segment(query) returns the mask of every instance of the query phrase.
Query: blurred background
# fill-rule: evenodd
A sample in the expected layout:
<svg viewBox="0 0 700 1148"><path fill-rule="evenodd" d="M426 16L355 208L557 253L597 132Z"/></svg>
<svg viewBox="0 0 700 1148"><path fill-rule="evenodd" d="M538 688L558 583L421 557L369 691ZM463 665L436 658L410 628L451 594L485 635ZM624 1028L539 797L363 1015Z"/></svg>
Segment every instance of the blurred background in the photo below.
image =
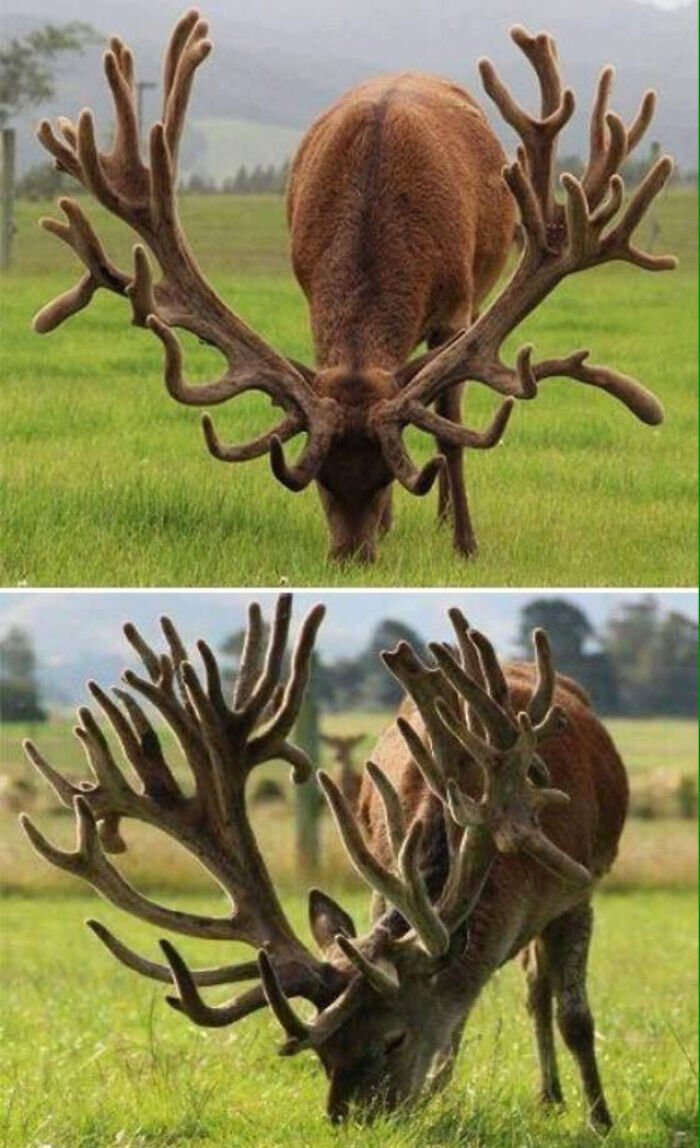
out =
<svg viewBox="0 0 700 1148"><path fill-rule="evenodd" d="M617 105L626 118L634 111L640 92L650 85L664 92L653 131L664 150L673 152L684 177L692 180L697 169L696 61L697 4L676 0L654 3L631 0L587 0L584 20L579 0L496 0L484 7L457 0L442 0L438 20L431 0L389 0L380 6L369 0L294 1L260 0L253 6L208 0L199 7L212 25L215 48L205 84L197 84L180 172L191 190L266 191L283 186L284 166L309 121L344 90L373 74L413 68L447 75L475 91L480 91L475 60L489 54L506 82L522 93L528 78L506 35L513 22L536 29L544 27L559 38L566 79L586 103L598 69L613 59L618 69ZM137 58L145 123L156 119L162 47L174 19L187 7L183 0L166 0L146 6L134 0L102 0L92 8L82 0L64 0L58 12L51 0L6 0L0 20L1 38L35 49L37 67L50 65L52 91L34 89L42 100L41 115L65 114L73 118L89 94L99 123L108 122L111 111L101 75L100 58L105 36L125 32ZM30 129L37 113L31 102L31 81L13 108L9 91L0 92L0 115L14 113L13 124L18 130L17 170L25 191L51 177ZM584 156L587 148L585 119L578 116L566 138L569 156ZM59 23L68 39L36 40L38 30Z"/></svg>
<svg viewBox="0 0 700 1148"><path fill-rule="evenodd" d="M325 592L295 594L295 624L319 597L329 608L318 641L312 683L296 735L312 756L351 791L379 733L390 722L403 694L381 662L378 653L405 639L421 651L426 641L451 638L446 609L455 604L494 641L502 658L531 658L530 634L536 625L548 629L558 668L584 685L616 742L629 770L632 790L631 815L619 861L609 880L610 885L692 886L696 881L698 624L696 599L692 593L487 593ZM225 678L233 679L242 649L248 597L245 593L153 592L25 592L0 594L0 714L2 741L0 772L0 867L5 891L75 892L74 882L35 860L16 826L16 813L22 809L37 814L52 839L72 838L72 818L23 758L21 740L30 735L51 763L74 778L86 777L79 745L72 734L73 711L88 700L85 679L94 678L106 687L117 683L123 670L137 663L120 630L125 619L133 620L154 648L162 646L157 617L167 611L190 648L201 635L217 650ZM335 883L354 880L313 786L293 791L281 763L256 770L249 793L256 829L279 880L295 883L301 870L317 872ZM124 864L138 883L178 889L206 887L204 873L173 843L141 826L126 825L131 847ZM276 595L256 595L270 618ZM183 768L168 732L164 733L177 769Z"/></svg>

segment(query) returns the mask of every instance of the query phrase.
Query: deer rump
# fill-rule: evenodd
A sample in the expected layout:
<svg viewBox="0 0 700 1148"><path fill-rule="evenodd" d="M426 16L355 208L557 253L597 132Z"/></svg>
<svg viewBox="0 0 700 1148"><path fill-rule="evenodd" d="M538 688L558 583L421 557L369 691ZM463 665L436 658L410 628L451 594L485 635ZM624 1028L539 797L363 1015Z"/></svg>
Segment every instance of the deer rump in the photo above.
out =
<svg viewBox="0 0 700 1148"><path fill-rule="evenodd" d="M480 107L463 88L435 76L409 73L366 82L346 94L311 126L295 157L288 190L288 212L294 272L311 303L311 322L320 367L372 367L395 371L422 340L465 327L501 272L513 238L516 206L501 175L506 158Z"/></svg>
<svg viewBox="0 0 700 1148"><path fill-rule="evenodd" d="M562 734L543 743L539 753L549 771L552 786L570 796L570 804L543 811L539 821L547 837L562 851L587 868L595 879L601 878L614 863L627 814L629 791L626 769L610 736L593 711L585 691L573 679L558 673L552 703L561 706L567 720ZM520 853L499 853L469 921L469 935L497 944L501 952L498 965L514 957L554 919L580 900L580 892L564 884L536 861ZM429 790L394 720L380 737L372 757L399 792L407 825L420 818L426 826L422 866L431 898L437 900L448 875L449 862L442 804ZM357 813L375 852L383 863L390 864L391 852L380 795L365 772L357 802ZM536 670L531 664L512 662L503 667L514 712L524 710L535 686ZM476 800L484 787L480 769L473 762L465 771L461 788ZM424 739L425 724L413 700L403 702L400 713ZM388 916L389 928L399 934L408 928L398 914Z"/></svg>

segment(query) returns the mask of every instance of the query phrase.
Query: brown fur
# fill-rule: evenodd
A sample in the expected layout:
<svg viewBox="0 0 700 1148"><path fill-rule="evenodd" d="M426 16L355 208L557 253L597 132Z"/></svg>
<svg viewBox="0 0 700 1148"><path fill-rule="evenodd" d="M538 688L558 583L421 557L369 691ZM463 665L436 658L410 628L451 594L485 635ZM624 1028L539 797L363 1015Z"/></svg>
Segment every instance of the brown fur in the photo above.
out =
<svg viewBox="0 0 700 1148"><path fill-rule="evenodd" d="M294 270L309 300L315 347L320 368L340 367L349 372L376 367L392 372L404 364L417 344L434 332L462 327L499 276L513 237L514 204L500 173L506 158L477 103L457 85L433 76L409 73L372 80L346 94L309 129L296 156L289 185L288 206Z"/></svg>
<svg viewBox="0 0 700 1148"><path fill-rule="evenodd" d="M477 308L502 271L514 234L515 205L500 173L506 158L479 105L459 86L433 76L407 73L373 80L350 91L317 120L304 137L293 164L288 191L288 210L294 271L308 299L318 371L311 384L319 394L336 399L347 412L347 430L332 444L318 479L336 556L373 557L376 534L390 523L388 489L394 477L367 425L372 405L399 392L411 353L425 339L433 346L472 321ZM467 553L475 549L461 475L461 449L453 450L448 462L456 546ZM459 404L452 404L448 416L459 422ZM446 514L446 484L441 509Z"/></svg>

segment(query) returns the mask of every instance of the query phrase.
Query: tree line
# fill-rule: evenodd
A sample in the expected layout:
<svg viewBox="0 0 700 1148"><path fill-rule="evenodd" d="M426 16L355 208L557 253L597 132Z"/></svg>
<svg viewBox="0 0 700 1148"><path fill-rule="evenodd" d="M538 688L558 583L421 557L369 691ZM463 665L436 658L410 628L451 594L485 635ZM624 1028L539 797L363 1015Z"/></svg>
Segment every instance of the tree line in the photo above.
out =
<svg viewBox="0 0 700 1148"><path fill-rule="evenodd" d="M179 184L180 194L217 195L247 195L270 194L281 195L285 193L290 166L290 158L279 164L240 165L236 173L219 181L196 172ZM34 165L16 183L16 197L34 201L50 200L60 194L83 194L83 189L70 176L56 171L51 162ZM649 156L645 158L630 158L621 169L626 186L634 187L639 184L660 152L659 144L653 144ZM570 155L563 158L558 165L559 171L568 171L578 177L582 174L585 166L583 159L577 155ZM676 173L671 179L695 184L696 172Z"/></svg>
<svg viewBox="0 0 700 1148"><path fill-rule="evenodd" d="M522 609L512 641L517 658L532 659L531 632L537 626L547 629L559 671L576 679L588 692L597 710L604 715L696 717L697 711L698 677L698 624L678 611L663 609L657 597L650 595L622 602L602 626L596 627L584 609L567 598L534 598ZM379 653L405 639L420 650L425 646L420 635L400 621L388 617L375 627L363 649L355 655L325 662L318 658L314 670L314 704L322 711L371 710L385 712L395 709L402 699L402 689L381 663ZM31 635L15 626L0 640L0 721L39 722L47 717ZM239 663L244 635L242 630L229 635L220 646L225 675L233 677Z"/></svg>

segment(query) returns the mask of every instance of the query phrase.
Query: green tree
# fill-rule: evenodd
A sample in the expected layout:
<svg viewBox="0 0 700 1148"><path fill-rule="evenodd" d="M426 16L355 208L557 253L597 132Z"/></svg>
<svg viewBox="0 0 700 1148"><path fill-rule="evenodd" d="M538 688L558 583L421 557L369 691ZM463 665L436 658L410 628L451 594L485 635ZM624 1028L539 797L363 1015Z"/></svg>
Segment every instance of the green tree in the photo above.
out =
<svg viewBox="0 0 700 1148"><path fill-rule="evenodd" d="M697 665L698 627L692 620L676 612L662 613L657 598L650 594L637 600L624 602L609 621L604 638L605 647L616 668L620 686L620 705L622 712L634 715L669 715L694 716L697 711L698 670Z"/></svg>
<svg viewBox="0 0 700 1148"><path fill-rule="evenodd" d="M519 654L527 661L532 660L532 630L539 627L546 630L553 650L557 670L574 678L586 689L595 705L601 712L614 713L618 708L618 688L614 664L605 649L590 648L598 639L594 628L585 612L566 598L543 598L530 601L521 612L517 641Z"/></svg>
<svg viewBox="0 0 700 1148"><path fill-rule="evenodd" d="M2 217L0 221L0 265L4 270L10 265L12 240L14 232L13 212L15 171L15 131L10 125L13 118L24 109L35 107L53 97L55 90L55 72L58 59L67 53L81 53L89 43L96 41L96 34L89 24L78 21L61 24L48 23L21 38L12 38L0 44L0 116L2 180Z"/></svg>
<svg viewBox="0 0 700 1148"><path fill-rule="evenodd" d="M518 635L518 647L520 655L529 660L532 655L531 635L533 630L538 627L545 629L558 659L571 663L583 659L585 643L594 636L594 630L586 614L566 598L543 598L534 600L526 605L521 612Z"/></svg>
<svg viewBox="0 0 700 1148"><path fill-rule="evenodd" d="M14 721L37 722L46 720L47 715L40 703L40 694L36 671L36 659L30 635L20 627L12 627L0 642L0 721L7 722Z"/></svg>
<svg viewBox="0 0 700 1148"><path fill-rule="evenodd" d="M377 625L364 649L355 658L344 658L325 668L320 687L320 698L335 709L364 707L375 710L392 710L399 704L403 696L403 689L386 669L380 659L381 651L395 647L399 641L406 641L420 649L423 640L412 629L401 622L391 619L386 619Z"/></svg>
<svg viewBox="0 0 700 1148"><path fill-rule="evenodd" d="M67 53L82 53L87 45L96 42L97 35L91 25L80 20L62 24L48 23L21 38L12 38L0 46L0 127L5 127L19 112L38 105L52 98L55 93L55 69L58 58Z"/></svg>

